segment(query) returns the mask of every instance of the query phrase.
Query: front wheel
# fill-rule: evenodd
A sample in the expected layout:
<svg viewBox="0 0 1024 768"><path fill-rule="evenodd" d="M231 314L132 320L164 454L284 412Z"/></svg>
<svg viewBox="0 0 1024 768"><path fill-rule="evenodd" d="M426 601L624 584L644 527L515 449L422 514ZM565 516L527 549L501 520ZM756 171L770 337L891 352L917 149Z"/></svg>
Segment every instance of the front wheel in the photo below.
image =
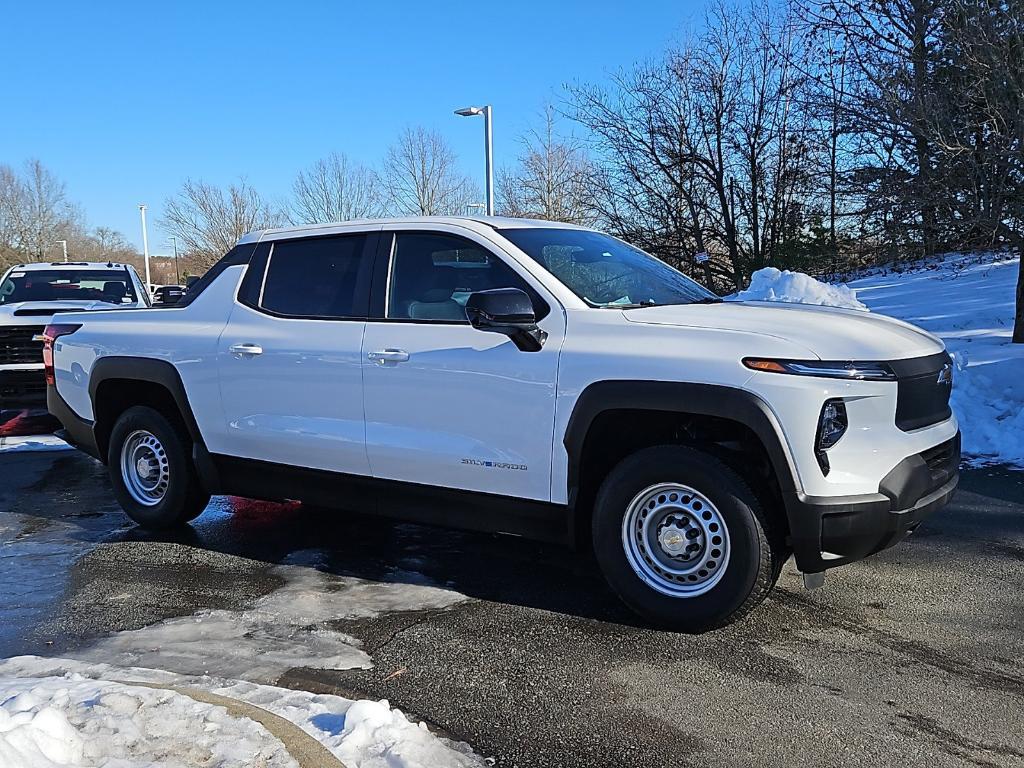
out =
<svg viewBox="0 0 1024 768"><path fill-rule="evenodd" d="M712 455L693 449L675 446L659 446L639 451L620 462L603 482L594 504L593 543L598 562L610 586L631 609L656 625L682 631L699 632L728 624L745 616L771 592L784 562L783 531L764 511L757 497L737 473Z"/></svg>
<svg viewBox="0 0 1024 768"><path fill-rule="evenodd" d="M142 527L164 529L184 524L201 514L211 498L202 488L190 456L191 442L182 426L171 422L160 412L144 406L135 406L127 410L119 417L112 430L108 453L108 469L115 496L127 515Z"/></svg>

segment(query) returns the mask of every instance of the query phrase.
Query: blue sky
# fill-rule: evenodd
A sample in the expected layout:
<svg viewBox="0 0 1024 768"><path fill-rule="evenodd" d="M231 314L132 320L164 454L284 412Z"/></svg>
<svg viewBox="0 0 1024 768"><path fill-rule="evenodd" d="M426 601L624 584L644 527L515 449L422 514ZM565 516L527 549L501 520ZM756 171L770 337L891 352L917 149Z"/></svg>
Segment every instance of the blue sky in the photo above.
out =
<svg viewBox="0 0 1024 768"><path fill-rule="evenodd" d="M70 197L84 206L90 225L112 226L140 246L137 203L148 203L151 221L158 218L164 201L189 177L223 185L243 175L266 196L283 200L297 171L335 150L375 165L403 126L419 124L442 131L459 154L466 172L483 181L482 120L453 117L453 108L489 102L493 105L496 165L511 162L518 150L517 138L534 123L545 101L558 101L563 82L601 82L611 70L655 55L701 21L705 0L648 0L642 3L522 1L515 3L208 2L133 3L115 2L6 3L3 13L6 35L0 54L4 104L0 125L0 162L16 164L35 156L66 181ZM150 233L152 252L164 252L164 232Z"/></svg>

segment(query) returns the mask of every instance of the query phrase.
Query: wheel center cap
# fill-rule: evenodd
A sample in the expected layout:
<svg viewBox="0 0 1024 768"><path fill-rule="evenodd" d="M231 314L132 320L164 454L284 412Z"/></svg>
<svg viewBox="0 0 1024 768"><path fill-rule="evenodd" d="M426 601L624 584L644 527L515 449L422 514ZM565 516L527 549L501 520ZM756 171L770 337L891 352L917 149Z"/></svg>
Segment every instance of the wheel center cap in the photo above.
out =
<svg viewBox="0 0 1024 768"><path fill-rule="evenodd" d="M136 467L138 474L141 479L149 479L152 469L149 461L145 458L139 458L136 464Z"/></svg>
<svg viewBox="0 0 1024 768"><path fill-rule="evenodd" d="M667 553L674 556L683 553L687 547L688 541L684 531L673 524L664 528L658 535L659 543L663 550Z"/></svg>

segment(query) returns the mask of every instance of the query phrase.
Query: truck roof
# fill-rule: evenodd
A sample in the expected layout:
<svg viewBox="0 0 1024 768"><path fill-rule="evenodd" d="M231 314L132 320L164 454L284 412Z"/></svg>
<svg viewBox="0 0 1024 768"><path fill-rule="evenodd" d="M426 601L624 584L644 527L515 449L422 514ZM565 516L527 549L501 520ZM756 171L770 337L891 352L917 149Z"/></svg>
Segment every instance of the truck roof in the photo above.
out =
<svg viewBox="0 0 1024 768"><path fill-rule="evenodd" d="M371 219L358 219L331 223L313 224L258 230L244 235L237 243L243 243L287 237L293 237L303 234L328 234L333 231L368 228L379 226L421 224L425 226L438 225L456 225L479 231L489 229L538 227L572 229L587 229L576 225L539 219L504 217L468 216L418 216L414 217L391 217Z"/></svg>
<svg viewBox="0 0 1024 768"><path fill-rule="evenodd" d="M116 262L96 262L74 261L72 262L37 262L21 264L16 264L11 268L20 271L42 271L64 269L121 269L126 268L127 264Z"/></svg>

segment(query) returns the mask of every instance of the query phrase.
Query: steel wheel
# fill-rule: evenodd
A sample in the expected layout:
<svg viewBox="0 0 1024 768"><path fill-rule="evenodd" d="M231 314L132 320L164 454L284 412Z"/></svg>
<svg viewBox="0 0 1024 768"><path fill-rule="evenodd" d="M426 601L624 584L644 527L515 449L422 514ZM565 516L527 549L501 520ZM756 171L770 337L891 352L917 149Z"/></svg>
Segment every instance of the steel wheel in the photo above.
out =
<svg viewBox="0 0 1024 768"><path fill-rule="evenodd" d="M134 501L145 506L155 506L163 500L168 488L170 477L167 453L160 441L153 433L145 430L137 430L130 433L123 443L120 462L122 478L126 489Z"/></svg>
<svg viewBox="0 0 1024 768"><path fill-rule="evenodd" d="M647 487L637 494L628 506L622 522L622 544L628 561L634 572L651 588L668 596L686 598L706 593L720 581L727 568L730 552L729 532L723 518L714 504L704 495L690 487L675 483L663 483Z"/></svg>

